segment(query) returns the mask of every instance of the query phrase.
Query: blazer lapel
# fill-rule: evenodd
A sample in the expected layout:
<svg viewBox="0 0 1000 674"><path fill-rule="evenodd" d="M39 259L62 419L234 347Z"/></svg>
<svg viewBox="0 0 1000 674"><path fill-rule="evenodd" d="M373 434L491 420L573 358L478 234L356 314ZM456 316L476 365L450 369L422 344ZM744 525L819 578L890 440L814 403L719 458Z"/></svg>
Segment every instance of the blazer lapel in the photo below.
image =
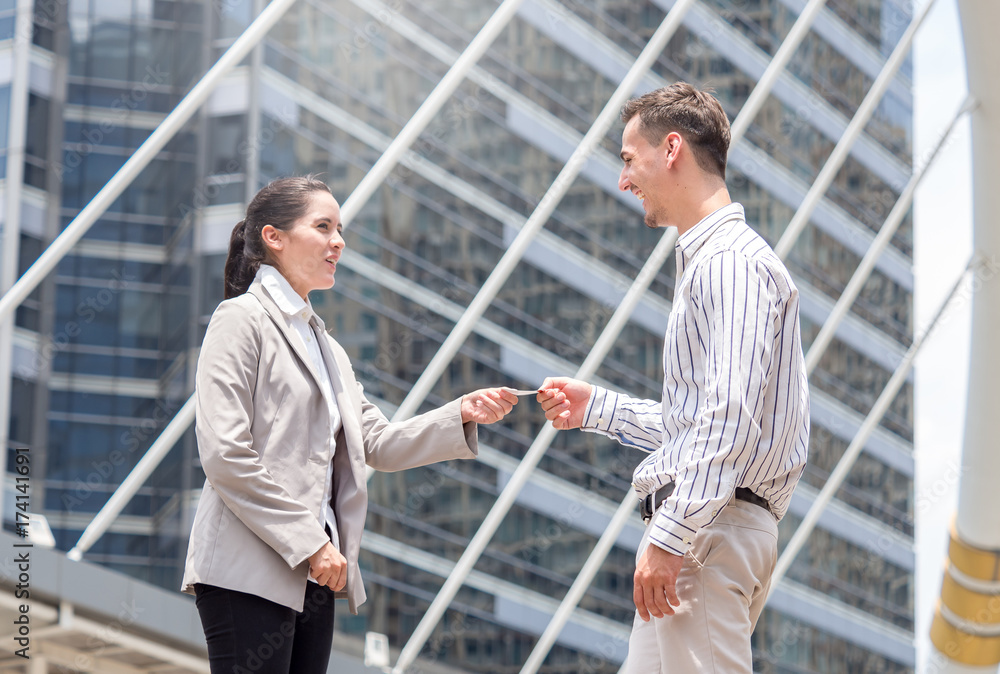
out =
<svg viewBox="0 0 1000 674"><path fill-rule="evenodd" d="M282 334L289 346L312 377L318 389L322 391L321 379L299 336L291 325L287 316L278 307L263 288L259 281L255 281L247 291L252 294L259 300L269 316Z"/></svg>
<svg viewBox="0 0 1000 674"><path fill-rule="evenodd" d="M356 409L359 405L359 401L355 400L358 391L348 389L348 378L344 376L343 372L352 372L350 363L339 351L332 348L332 341L320 321L318 340L322 353L330 371L334 392L338 406L341 411L341 418L354 472L364 474L364 460L363 435L360 421L356 414L344 412Z"/></svg>

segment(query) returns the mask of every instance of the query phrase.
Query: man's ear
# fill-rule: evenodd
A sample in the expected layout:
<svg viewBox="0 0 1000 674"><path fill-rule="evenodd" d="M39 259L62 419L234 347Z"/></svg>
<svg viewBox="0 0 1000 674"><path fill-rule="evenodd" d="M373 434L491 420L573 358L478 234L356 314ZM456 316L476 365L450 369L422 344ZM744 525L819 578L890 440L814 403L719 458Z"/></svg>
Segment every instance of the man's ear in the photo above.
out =
<svg viewBox="0 0 1000 674"><path fill-rule="evenodd" d="M662 148L665 155L665 161L669 169L677 159L684 142L683 138L678 132L669 132L665 139Z"/></svg>
<svg viewBox="0 0 1000 674"><path fill-rule="evenodd" d="M284 241L280 231L272 225L265 225L261 231L261 236L265 246L273 250L283 250Z"/></svg>

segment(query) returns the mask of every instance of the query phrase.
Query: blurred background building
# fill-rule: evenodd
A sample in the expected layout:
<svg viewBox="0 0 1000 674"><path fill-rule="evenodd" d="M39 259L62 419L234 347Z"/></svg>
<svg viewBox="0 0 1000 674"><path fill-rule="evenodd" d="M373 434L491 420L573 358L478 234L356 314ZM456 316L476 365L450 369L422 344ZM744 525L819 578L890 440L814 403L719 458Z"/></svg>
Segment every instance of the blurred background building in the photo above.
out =
<svg viewBox="0 0 1000 674"><path fill-rule="evenodd" d="M36 505L52 527L57 548L67 550L193 390L194 366L206 323L222 296L222 272L230 232L256 189L277 176L318 172L343 202L497 6L461 0L300 0L20 308L13 336L8 448L31 447ZM538 202L669 8L673 0L528 0L393 174L346 231L348 248L333 291L313 294L312 303L352 358L369 397L391 415ZM262 0L36 0L25 137L8 137L14 0L0 0L0 178L6 178L6 149L24 146L23 184L3 184L4 199L21 198L18 276L79 212L262 8ZM756 672L913 672L913 393L907 383L763 614L754 639ZM658 238L642 224L641 204L617 189L621 125L615 125L430 396L433 405L486 385L538 386L545 376L575 372ZM517 672L624 495L641 455L594 434L560 433L423 652L423 658L481 673ZM751 224L775 244L910 20L910 3L899 0L829 0L743 141L731 149L728 184ZM362 562L370 599L357 617L340 612L336 629L351 636L381 631L399 648L410 634L545 420L531 404L522 404L505 424L481 429L481 459L374 477ZM787 541L912 340L912 236L907 217L812 377L812 456L780 532ZM912 171L911 69L904 65L787 261L801 292L805 347L809 346ZM680 79L712 87L733 119L803 7L806 0L700 0L644 80L643 91ZM169 591L179 586L190 523L204 478L191 430L85 558ZM618 672L634 610L630 583L642 524L637 515L624 531L542 672ZM636 396L660 398L663 336L675 279L672 258L659 273L598 375L603 383Z"/></svg>

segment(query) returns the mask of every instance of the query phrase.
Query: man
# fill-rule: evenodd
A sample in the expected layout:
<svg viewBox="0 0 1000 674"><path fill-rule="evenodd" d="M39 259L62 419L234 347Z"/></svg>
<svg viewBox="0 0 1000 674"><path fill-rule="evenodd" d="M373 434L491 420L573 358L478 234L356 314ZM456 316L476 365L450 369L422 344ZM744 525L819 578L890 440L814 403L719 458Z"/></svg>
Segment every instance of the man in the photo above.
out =
<svg viewBox="0 0 1000 674"><path fill-rule="evenodd" d="M730 132L728 120L717 99L682 82L629 101L623 108L622 169L619 186L641 199L649 228L675 226L680 234L676 244L677 281L665 339L663 401L640 400L569 378L547 378L537 398L556 429L581 428L610 436L622 443L651 453L635 470L633 483L647 527L638 551L634 583L635 618L629 646L628 673L752 672L750 638L765 601L777 555L777 527L806 461L809 424L807 383L800 339L798 292L783 264L763 239L746 225L742 206L731 201L724 179Z"/></svg>

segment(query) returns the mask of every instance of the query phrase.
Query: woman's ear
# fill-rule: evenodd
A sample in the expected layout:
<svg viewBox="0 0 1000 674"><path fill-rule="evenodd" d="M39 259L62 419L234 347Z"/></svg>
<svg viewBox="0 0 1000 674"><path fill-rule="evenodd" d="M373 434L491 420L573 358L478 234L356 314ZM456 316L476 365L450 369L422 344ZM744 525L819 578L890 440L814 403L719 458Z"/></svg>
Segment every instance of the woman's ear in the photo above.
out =
<svg viewBox="0 0 1000 674"><path fill-rule="evenodd" d="M265 225L261 231L261 236L265 246L272 250L279 251L283 249L283 238L281 235L281 231L271 225Z"/></svg>

